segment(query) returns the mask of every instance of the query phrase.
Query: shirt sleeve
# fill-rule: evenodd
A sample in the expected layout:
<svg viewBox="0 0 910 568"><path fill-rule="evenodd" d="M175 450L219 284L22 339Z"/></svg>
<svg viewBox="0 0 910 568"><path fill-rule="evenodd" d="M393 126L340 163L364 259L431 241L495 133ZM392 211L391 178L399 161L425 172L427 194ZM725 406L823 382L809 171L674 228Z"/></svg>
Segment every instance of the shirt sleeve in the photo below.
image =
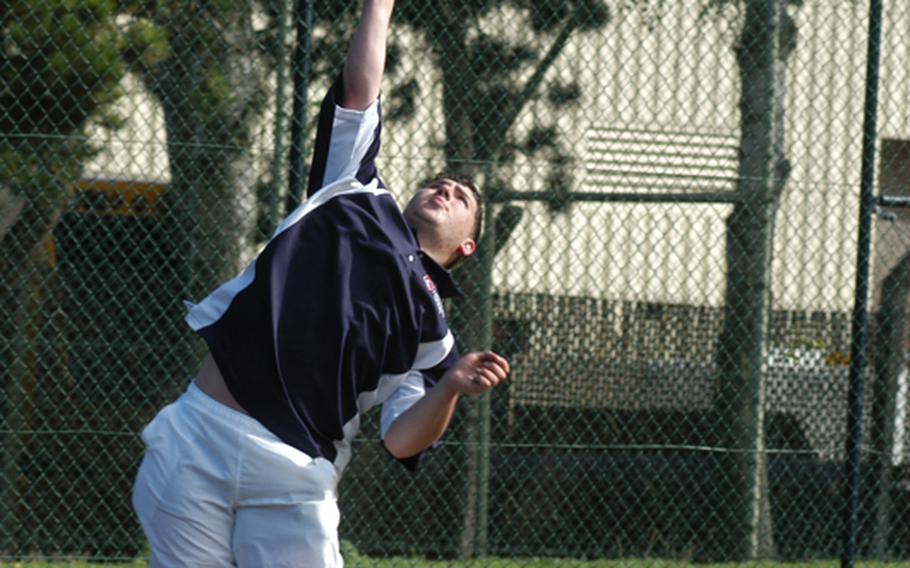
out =
<svg viewBox="0 0 910 568"><path fill-rule="evenodd" d="M380 437L384 440L386 434L395 420L410 408L425 395L427 391L439 381L444 373L456 363L459 357L458 350L453 346L444 360L431 369L423 371L412 370L402 383L382 405L380 421ZM426 453L425 451L408 458L395 458L410 471L415 471ZM437 440L430 449L437 447L441 441Z"/></svg>
<svg viewBox="0 0 910 568"><path fill-rule="evenodd" d="M382 405L380 424L380 430L381 438L384 439L393 422L426 394L427 387L422 371L411 371L402 383Z"/></svg>
<svg viewBox="0 0 910 568"><path fill-rule="evenodd" d="M381 128L381 106L378 98L365 110L346 109L338 104L338 94L343 92L343 81L340 75L326 95L320 107L314 151L309 173L307 192L308 197L324 187L345 178L354 178L365 185L378 178L378 172L375 161L380 148Z"/></svg>

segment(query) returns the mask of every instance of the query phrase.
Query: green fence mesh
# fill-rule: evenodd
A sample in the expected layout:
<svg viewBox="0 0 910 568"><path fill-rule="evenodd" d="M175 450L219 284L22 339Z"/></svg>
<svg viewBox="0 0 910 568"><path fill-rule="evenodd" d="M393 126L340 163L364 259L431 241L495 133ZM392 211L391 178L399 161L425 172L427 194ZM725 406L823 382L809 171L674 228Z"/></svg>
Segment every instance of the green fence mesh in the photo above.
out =
<svg viewBox="0 0 910 568"><path fill-rule="evenodd" d="M341 488L342 540L362 557L510 558L671 558L683 560L836 559L844 553L849 425L861 425L856 544L860 559L910 560L910 381L908 377L910 274L910 6L890 1L879 20L865 2L808 0L561 0L399 2L396 8L384 96L383 177L403 203L430 174L449 168L472 171L491 202L482 252L458 273L468 299L447 308L463 348L493 348L510 358L513 377L490 395L461 402L454 426L416 475L407 474L379 446L376 417L368 415ZM131 483L143 451L139 433L160 407L183 392L205 350L183 322L182 299L198 300L249 262L296 198L296 180L310 147L316 105L340 63L360 9L359 2L267 0L5 0L0 9L0 560L31 557L124 560L146 555L144 538L130 507ZM875 149L871 257L858 244L864 134ZM882 34L875 131L868 130L867 43ZM854 315L869 311L864 365L856 361ZM857 273L869 262L868 295L857 298ZM850 390L863 394L860 414L849 415Z"/></svg>

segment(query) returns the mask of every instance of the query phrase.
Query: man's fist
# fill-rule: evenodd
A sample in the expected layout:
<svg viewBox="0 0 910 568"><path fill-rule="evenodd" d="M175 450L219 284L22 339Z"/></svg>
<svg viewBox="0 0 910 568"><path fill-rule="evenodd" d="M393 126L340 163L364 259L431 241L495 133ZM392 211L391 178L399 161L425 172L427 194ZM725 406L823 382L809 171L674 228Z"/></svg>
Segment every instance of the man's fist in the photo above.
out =
<svg viewBox="0 0 910 568"><path fill-rule="evenodd" d="M459 393L466 394L480 394L492 388L507 378L510 371L509 363L506 359L492 352L474 352L464 356L443 376L442 381L449 388Z"/></svg>

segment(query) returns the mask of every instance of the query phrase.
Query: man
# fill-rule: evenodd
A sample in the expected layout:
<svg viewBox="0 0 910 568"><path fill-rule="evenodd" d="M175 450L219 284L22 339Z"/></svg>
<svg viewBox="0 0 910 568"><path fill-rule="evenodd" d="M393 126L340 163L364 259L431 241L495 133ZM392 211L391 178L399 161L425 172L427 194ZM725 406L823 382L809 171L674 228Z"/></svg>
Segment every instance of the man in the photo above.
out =
<svg viewBox="0 0 910 568"><path fill-rule="evenodd" d="M179 400L163 409L142 433L147 450L134 487L133 503L150 544L152 566L342 566L337 535L336 485L349 456L362 413L380 403L382 440L389 453L410 468L447 428L460 395L485 393L508 376L509 364L495 353L472 353L459 358L445 320L441 298L457 293L447 268L475 252L482 216L481 196L469 182L442 176L418 192L402 213L380 179L374 161L379 148L380 105L378 100L393 0L367 0L342 73L322 105L307 200L279 226L268 245L240 276L222 285L198 305L191 305L186 320L210 348L195 380Z"/></svg>

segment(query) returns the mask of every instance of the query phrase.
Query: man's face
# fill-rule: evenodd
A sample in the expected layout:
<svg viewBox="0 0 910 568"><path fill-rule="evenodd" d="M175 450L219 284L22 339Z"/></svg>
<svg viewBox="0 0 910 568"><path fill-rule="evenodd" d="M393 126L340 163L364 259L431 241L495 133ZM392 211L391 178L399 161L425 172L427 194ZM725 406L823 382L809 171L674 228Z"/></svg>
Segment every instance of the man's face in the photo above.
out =
<svg viewBox="0 0 910 568"><path fill-rule="evenodd" d="M417 231L419 239L424 247L430 240L445 247L446 251L457 252L458 247L470 240L470 251L461 251L461 256L466 256L475 250L472 237L478 204L472 190L451 180L442 178L417 192L406 207L404 215Z"/></svg>
<svg viewBox="0 0 910 568"><path fill-rule="evenodd" d="M473 231L474 219L477 208L477 203L471 191L467 188L448 179L441 179L418 191L405 210L427 222L445 227L452 232L469 237Z"/></svg>

